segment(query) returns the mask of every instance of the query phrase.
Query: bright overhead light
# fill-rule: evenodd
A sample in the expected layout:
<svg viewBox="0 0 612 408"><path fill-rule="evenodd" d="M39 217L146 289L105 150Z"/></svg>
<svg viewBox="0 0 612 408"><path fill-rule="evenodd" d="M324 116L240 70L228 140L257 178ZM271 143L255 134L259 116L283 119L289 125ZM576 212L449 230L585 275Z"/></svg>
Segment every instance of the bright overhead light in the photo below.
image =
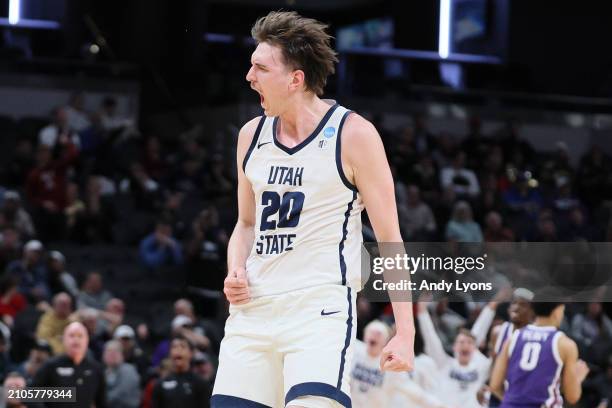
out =
<svg viewBox="0 0 612 408"><path fill-rule="evenodd" d="M18 24L20 17L21 0L9 0L9 14L8 18L9 24L14 25Z"/></svg>
<svg viewBox="0 0 612 408"><path fill-rule="evenodd" d="M451 0L440 0L440 9L439 32L439 48L438 52L440 57L444 59L448 58L450 52L451 34Z"/></svg>

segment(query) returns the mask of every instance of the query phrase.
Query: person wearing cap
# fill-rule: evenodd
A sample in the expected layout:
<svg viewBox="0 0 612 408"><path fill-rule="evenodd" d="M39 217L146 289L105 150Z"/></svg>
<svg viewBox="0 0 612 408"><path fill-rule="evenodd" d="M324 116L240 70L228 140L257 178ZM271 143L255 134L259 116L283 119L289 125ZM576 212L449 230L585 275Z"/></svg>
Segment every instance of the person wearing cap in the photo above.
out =
<svg viewBox="0 0 612 408"><path fill-rule="evenodd" d="M2 220L1 224L7 226L9 225L16 229L24 239L30 239L36 235L36 231L31 217L27 211L22 207L21 198L18 192L11 190L4 192L3 199L3 203L1 211Z"/></svg>
<svg viewBox="0 0 612 408"><path fill-rule="evenodd" d="M172 363L172 370L170 375L158 381L154 387L151 400L153 408L205 408L210 406L211 389L207 382L191 371L191 362L195 349L193 345L188 339L180 335L173 337L170 343L170 356Z"/></svg>
<svg viewBox="0 0 612 408"><path fill-rule="evenodd" d="M104 349L103 360L105 367L106 391L106 396L108 404L115 408L137 408L140 403L140 377L133 365L124 362L121 343L117 340L110 340L105 344Z"/></svg>
<svg viewBox="0 0 612 408"><path fill-rule="evenodd" d="M50 291L47 282L47 270L42 262L43 244L37 240L30 240L24 246L22 259L11 262L7 267L6 273L9 275L15 276L18 282L18 288L20 293L27 297L30 302L35 303L41 300L48 300L50 296Z"/></svg>
<svg viewBox="0 0 612 408"><path fill-rule="evenodd" d="M37 387L75 387L76 402L67 403L46 403L45 406L49 408L59 408L69 406L73 408L104 408L108 406L106 399L106 384L103 366L87 354L89 337L86 329L81 322L74 322L69 324L64 331L62 341L65 352L48 360L39 370L35 377L32 386Z"/></svg>
<svg viewBox="0 0 612 408"><path fill-rule="evenodd" d="M65 256L60 252L56 250L48 252L48 261L47 265L49 286L52 294L54 295L60 292L66 292L72 297L75 302L78 295L78 286L74 277L65 269L66 261Z"/></svg>
<svg viewBox="0 0 612 408"><path fill-rule="evenodd" d="M17 367L16 371L23 375L28 386L31 385L36 374L42 365L49 359L52 354L52 350L49 344L43 340L37 340L32 348L26 361L25 361Z"/></svg>
<svg viewBox="0 0 612 408"><path fill-rule="evenodd" d="M132 364L136 368L141 379L145 379L149 365L149 360L142 349L138 346L134 329L127 325L119 325L113 334L113 339L119 341L122 347L123 359L126 363Z"/></svg>

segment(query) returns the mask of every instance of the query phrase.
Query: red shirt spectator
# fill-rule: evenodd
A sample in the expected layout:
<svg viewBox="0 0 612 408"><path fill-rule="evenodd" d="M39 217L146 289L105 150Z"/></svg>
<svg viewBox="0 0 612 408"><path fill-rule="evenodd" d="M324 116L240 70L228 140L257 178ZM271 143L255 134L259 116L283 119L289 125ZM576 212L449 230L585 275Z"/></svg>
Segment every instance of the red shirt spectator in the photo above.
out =
<svg viewBox="0 0 612 408"><path fill-rule="evenodd" d="M67 140L58 147L59 151L57 158L53 158L53 154L52 149L45 145L41 145L38 150L37 161L37 165L29 174L26 181L26 193L30 203L36 207L40 208L44 208L48 211L53 212L63 210L66 205L67 175L68 169L78 156L78 151L75 145Z"/></svg>

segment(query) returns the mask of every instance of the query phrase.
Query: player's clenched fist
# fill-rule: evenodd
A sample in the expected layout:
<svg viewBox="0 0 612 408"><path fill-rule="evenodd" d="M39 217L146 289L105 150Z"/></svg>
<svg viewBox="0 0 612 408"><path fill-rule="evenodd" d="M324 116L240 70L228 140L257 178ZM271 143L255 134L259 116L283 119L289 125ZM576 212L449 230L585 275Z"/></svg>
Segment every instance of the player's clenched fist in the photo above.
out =
<svg viewBox="0 0 612 408"><path fill-rule="evenodd" d="M235 305L246 304L250 299L250 290L249 292L246 270L244 267L238 267L229 271L228 275L224 282L224 293L231 305Z"/></svg>

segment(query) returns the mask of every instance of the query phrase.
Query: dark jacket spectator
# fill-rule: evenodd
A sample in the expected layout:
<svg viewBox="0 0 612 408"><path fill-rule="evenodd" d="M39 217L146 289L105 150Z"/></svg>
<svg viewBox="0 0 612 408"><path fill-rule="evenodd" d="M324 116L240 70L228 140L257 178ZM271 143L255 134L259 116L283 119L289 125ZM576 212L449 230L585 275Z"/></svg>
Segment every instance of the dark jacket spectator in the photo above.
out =
<svg viewBox="0 0 612 408"><path fill-rule="evenodd" d="M41 242L36 240L31 240L24 247L22 259L11 262L7 267L6 273L15 277L17 281L19 292L21 293L34 303L40 300L51 298L47 280L47 271L41 259L42 256L43 246Z"/></svg>

